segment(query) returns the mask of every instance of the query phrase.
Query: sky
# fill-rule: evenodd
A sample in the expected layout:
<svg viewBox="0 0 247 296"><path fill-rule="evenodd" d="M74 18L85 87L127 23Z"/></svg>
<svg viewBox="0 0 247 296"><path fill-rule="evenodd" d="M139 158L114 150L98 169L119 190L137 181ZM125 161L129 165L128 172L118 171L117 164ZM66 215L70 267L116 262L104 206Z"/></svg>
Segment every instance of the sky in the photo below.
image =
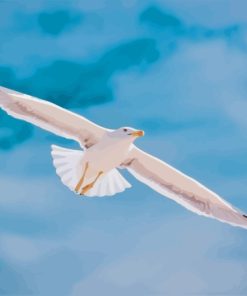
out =
<svg viewBox="0 0 247 296"><path fill-rule="evenodd" d="M125 0L57 1L0 0L0 84L53 102L78 113L106 127L115 128L126 125L145 130L146 136L135 142L139 147L153 154L198 180L247 213L247 82L247 4L245 0ZM247 295L247 257L246 249L247 235L245 230L195 215L137 181L130 175L123 173L133 187L113 197L99 198L78 198L61 183L52 165L50 151L50 144L78 148L78 144L57 137L21 121L16 120L0 111L0 295L128 295L132 296L189 295Z"/></svg>

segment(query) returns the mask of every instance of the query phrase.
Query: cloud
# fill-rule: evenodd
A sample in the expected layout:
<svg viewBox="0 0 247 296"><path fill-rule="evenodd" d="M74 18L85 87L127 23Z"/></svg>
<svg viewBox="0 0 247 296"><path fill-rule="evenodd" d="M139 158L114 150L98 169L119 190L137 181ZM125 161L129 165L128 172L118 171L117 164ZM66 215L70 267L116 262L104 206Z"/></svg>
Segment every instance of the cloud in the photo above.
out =
<svg viewBox="0 0 247 296"><path fill-rule="evenodd" d="M178 17L173 13L154 5L149 6L140 13L139 18L140 23L145 24L151 28L167 34L170 33L170 37L176 37L179 39L176 41L182 41L183 38L200 41L207 39L218 38L231 39L239 33L241 29L241 26L237 24L225 25L220 28L210 28L197 23L191 24ZM173 43L175 41L172 39Z"/></svg>
<svg viewBox="0 0 247 296"><path fill-rule="evenodd" d="M39 262L30 266L30 269L37 272L38 275L36 279L37 283L37 290L40 294L45 295L51 294L56 295L70 295L71 287L77 281L84 276L86 278L102 261L100 255L93 252L88 251L88 252L75 251L70 248L64 247L57 247L55 251L47 253Z"/></svg>
<svg viewBox="0 0 247 296"><path fill-rule="evenodd" d="M206 29L197 25L190 26L173 14L153 5L148 7L140 13L140 22L170 33L170 37L162 38L154 33L152 38L140 38L122 42L109 48L95 61L89 62L67 59L58 59L54 58L45 65L37 65L30 76L20 78L14 73L13 68L3 67L0 68L0 80L2 85L52 101L66 107L80 107L106 103L112 101L115 96L116 88L112 82L115 77L125 72L128 74L134 69L145 69L149 65L176 52L185 40L196 40L198 43L204 39L217 38L231 38L237 32L238 28L225 28L221 30ZM10 118L3 114L0 119L2 126L0 129L0 148L5 149L9 149L31 137L32 133L32 127L24 122L20 122ZM53 22L53 24L64 24L74 20L78 20L79 15L73 10L67 10L62 9L49 12L46 10L40 13L48 27L50 26L50 20L58 18L58 22ZM179 123L173 122L169 124L170 120L166 120L172 129L179 130ZM63 29L54 29L54 34L59 34L66 29L62 25ZM143 125L147 126L153 119L143 119ZM193 127L194 123L190 123L187 128Z"/></svg>
<svg viewBox="0 0 247 296"><path fill-rule="evenodd" d="M21 79L17 78L9 68L0 68L0 75L1 85L42 98L46 99L65 107L79 107L105 103L113 100L114 94L114 90L111 82L115 74L138 67L146 67L157 61L159 57L159 53L154 40L150 38L142 38L134 40L128 41L112 48L107 51L95 62L89 63L77 62L66 60L55 60L49 65L38 68L31 76ZM12 119L6 115L3 115L0 120L2 121L2 128L0 128L0 148L5 149L10 149L19 142L23 142L31 136L32 127L24 123Z"/></svg>
<svg viewBox="0 0 247 296"><path fill-rule="evenodd" d="M43 32L49 35L55 36L59 35L64 32L69 30L80 24L83 19L83 15L78 13L74 11L66 10L58 10L54 11L44 11L38 14L37 17L38 23L40 27Z"/></svg>
<svg viewBox="0 0 247 296"><path fill-rule="evenodd" d="M177 17L170 13L163 11L156 6L151 5L143 11L141 13L139 17L140 21L140 22L159 27L163 29L180 29L183 25L182 23Z"/></svg>
<svg viewBox="0 0 247 296"><path fill-rule="evenodd" d="M231 295L232 289L237 293L245 291L245 284L239 280L245 278L246 272L243 267L245 262L233 262L230 254L220 259L217 254L220 252L221 247L230 250L234 253L235 247L241 245L241 249L244 249L244 243L237 239L234 234L235 230L229 228L219 223L201 218L191 216L190 218L180 216L167 218L165 222L157 221L149 221L149 226L145 225L138 227L139 231L145 227L145 232L138 234L129 233L128 238L133 235L137 235L132 240L132 244L112 260L107 262L96 270L85 279L83 279L75 285L73 295L90 294L105 293L109 295L114 295L118 294L123 295L127 292L133 295L179 295L190 294L202 295L215 293L220 294ZM114 245L117 250L118 246L116 241ZM146 223L149 219L145 216ZM240 230L239 234L245 232Z"/></svg>
<svg viewBox="0 0 247 296"><path fill-rule="evenodd" d="M22 275L15 271L15 266L10 265L8 262L7 263L4 257L0 258L1 263L0 266L0 276L1 280L0 287L0 291L1 295L28 295L32 294L32 290L29 286L27 282L23 279Z"/></svg>
<svg viewBox="0 0 247 296"><path fill-rule="evenodd" d="M66 60L58 60L53 62L48 66L37 69L35 73L30 77L21 81L19 84L22 91L39 97L48 99L62 106L66 106L79 107L108 102L113 99L113 92L111 84L111 79L113 75L119 72L126 71L136 66L148 65L157 61L159 55L154 39L143 38L126 42L112 48L102 55L96 62L90 63L74 62Z"/></svg>
<svg viewBox="0 0 247 296"><path fill-rule="evenodd" d="M2 234L0 238L1 242L1 251L2 255L11 262L11 261L15 263L21 263L23 264L38 260L46 250L47 249L46 244L39 243L39 244L34 240L20 235L6 234ZM15 247L18 246L18 248Z"/></svg>
<svg viewBox="0 0 247 296"><path fill-rule="evenodd" d="M16 145L16 144L21 143L26 140L32 136L32 127L28 124L24 122L20 122L17 120L10 118L4 111L0 110L0 147L1 149L6 150L10 149Z"/></svg>

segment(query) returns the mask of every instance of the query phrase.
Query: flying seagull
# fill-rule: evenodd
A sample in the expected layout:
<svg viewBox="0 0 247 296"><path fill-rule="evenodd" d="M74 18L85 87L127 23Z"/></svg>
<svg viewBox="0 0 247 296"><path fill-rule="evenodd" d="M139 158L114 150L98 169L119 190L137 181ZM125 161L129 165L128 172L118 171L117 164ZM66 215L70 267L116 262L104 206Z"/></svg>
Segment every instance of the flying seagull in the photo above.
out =
<svg viewBox="0 0 247 296"><path fill-rule="evenodd" d="M175 201L189 210L203 216L214 218L232 225L247 228L247 217L219 196L188 176L177 170L161 160L137 148L133 143L137 138L144 135L143 131L128 127L124 127L114 130L101 127L81 116L60 107L52 103L2 87L0 87L0 107L13 117L27 121L59 136L74 140L79 143L81 150L74 150L52 145L52 157L56 171L62 182L74 192L78 194L91 197L100 196L110 196L123 191L131 186L121 174L118 169L125 168L136 178L161 194Z"/></svg>

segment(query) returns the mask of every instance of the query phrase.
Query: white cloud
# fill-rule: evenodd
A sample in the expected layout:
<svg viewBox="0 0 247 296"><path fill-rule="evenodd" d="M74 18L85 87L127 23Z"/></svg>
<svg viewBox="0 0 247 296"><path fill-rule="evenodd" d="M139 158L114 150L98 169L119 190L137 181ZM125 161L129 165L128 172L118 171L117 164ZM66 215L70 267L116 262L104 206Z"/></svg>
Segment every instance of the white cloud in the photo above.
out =
<svg viewBox="0 0 247 296"><path fill-rule="evenodd" d="M0 237L0 245L1 253L5 258L5 260L8 260L14 264L31 264L40 259L41 256L45 254L48 250L52 248L50 244L46 241L40 241L19 235L7 234L2 234Z"/></svg>
<svg viewBox="0 0 247 296"><path fill-rule="evenodd" d="M160 220L156 223L152 223L149 228L145 226L146 231L136 239L132 239L131 248L127 248L125 252L120 254L111 261L105 261L105 264L100 266L86 278L84 278L74 286L73 295L105 293L109 295L122 294L127 292L131 295L162 295L166 294L173 295L198 294L202 295L216 293L230 295L232 287L235 287L235 293L243 290L243 285L239 286L240 280L244 278L246 274L241 261L232 261L229 255L222 258L219 253L222 248L231 250L235 250L233 244L238 244L240 243L234 233L235 229L228 227L216 222L210 222L200 218L184 218L180 216L175 220L169 220L162 224ZM114 247L118 248L118 243L114 241ZM245 248L243 243L241 248Z"/></svg>

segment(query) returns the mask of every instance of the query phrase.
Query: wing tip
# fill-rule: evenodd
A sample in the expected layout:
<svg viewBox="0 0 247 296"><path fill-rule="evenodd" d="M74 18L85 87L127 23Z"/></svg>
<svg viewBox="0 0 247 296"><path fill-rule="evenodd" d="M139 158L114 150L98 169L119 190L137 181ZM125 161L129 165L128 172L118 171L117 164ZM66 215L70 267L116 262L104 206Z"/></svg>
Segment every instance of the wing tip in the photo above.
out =
<svg viewBox="0 0 247 296"><path fill-rule="evenodd" d="M243 214L242 216L247 219L247 215Z"/></svg>

